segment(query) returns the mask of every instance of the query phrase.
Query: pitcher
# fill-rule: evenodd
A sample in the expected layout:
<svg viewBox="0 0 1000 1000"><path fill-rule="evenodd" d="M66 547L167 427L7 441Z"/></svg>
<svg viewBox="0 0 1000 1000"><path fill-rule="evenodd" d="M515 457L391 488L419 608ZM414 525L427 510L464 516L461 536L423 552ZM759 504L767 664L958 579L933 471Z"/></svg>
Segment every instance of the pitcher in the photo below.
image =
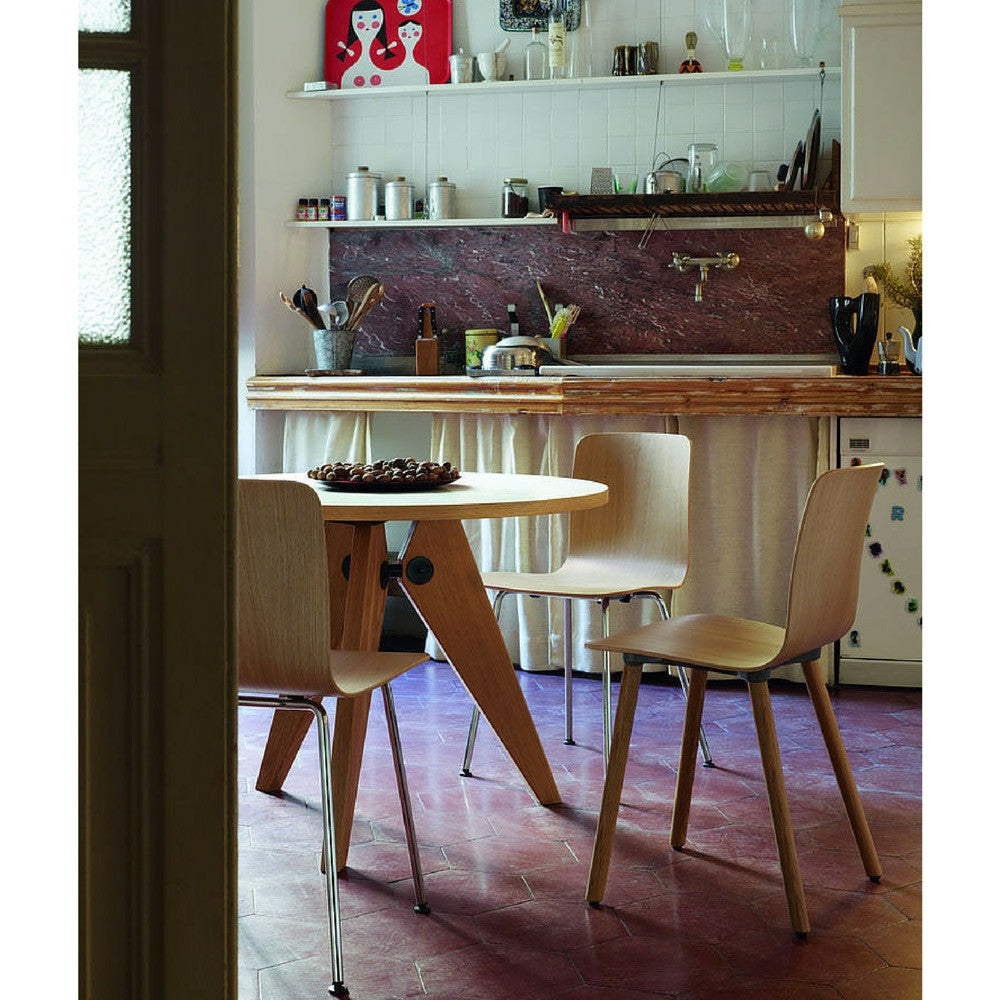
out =
<svg viewBox="0 0 1000 1000"><path fill-rule="evenodd" d="M829 301L830 314L843 372L849 375L867 375L869 368L869 363L877 336L880 304L880 297L878 293L866 292L854 298L845 296L831 297Z"/></svg>

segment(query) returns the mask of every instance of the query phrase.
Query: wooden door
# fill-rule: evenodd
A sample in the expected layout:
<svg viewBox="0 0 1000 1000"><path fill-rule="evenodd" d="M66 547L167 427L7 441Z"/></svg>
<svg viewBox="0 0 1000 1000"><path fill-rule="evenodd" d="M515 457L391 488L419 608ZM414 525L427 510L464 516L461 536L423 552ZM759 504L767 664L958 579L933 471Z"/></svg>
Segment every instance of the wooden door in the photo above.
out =
<svg viewBox="0 0 1000 1000"><path fill-rule="evenodd" d="M105 337L102 316L89 315L79 345L79 550L80 996L84 998L235 998L235 691L233 590L235 473L235 4L224 0L134 0L128 22L111 30L89 28L80 32L80 78L105 82L117 73L125 83L130 166L122 301L114 303L119 325Z"/></svg>

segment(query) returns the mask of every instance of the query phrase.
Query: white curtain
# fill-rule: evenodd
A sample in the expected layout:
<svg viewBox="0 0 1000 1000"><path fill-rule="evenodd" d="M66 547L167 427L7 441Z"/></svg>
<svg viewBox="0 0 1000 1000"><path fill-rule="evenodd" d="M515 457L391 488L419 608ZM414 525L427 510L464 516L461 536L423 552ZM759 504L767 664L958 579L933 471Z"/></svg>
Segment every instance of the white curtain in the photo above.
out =
<svg viewBox="0 0 1000 1000"><path fill-rule="evenodd" d="M825 418L764 416L758 417L586 416L444 414L433 415L429 459L456 463L462 470L570 476L577 441L587 434L603 431L677 432L689 437L692 447L691 500L691 565L687 581L669 600L672 615L715 610L782 624L784 620L788 578L799 517L814 476L829 467L829 421ZM567 515L465 521L464 525L480 569L546 572L559 566L565 554ZM295 472L330 459L369 461L371 452L371 426L367 413L291 413L286 416L284 470ZM526 670L560 669L564 662L563 601L510 595L504 602L500 625L513 660ZM599 604L577 601L573 603L573 665L576 670L600 671L600 655L585 648L585 642L600 635ZM613 632L659 618L651 601L612 602L609 623ZM444 656L432 636L428 636L426 651L437 658ZM785 669L784 675L801 680L800 667Z"/></svg>

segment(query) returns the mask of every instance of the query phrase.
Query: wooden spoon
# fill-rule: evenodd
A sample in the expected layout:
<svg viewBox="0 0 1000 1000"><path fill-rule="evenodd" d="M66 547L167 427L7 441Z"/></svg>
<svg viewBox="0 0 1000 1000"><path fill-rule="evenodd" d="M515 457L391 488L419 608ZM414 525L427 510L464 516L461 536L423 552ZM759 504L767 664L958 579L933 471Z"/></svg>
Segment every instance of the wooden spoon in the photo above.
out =
<svg viewBox="0 0 1000 1000"><path fill-rule="evenodd" d="M367 289L363 298L347 322L347 329L356 330L362 319L382 298L385 292L385 286L380 283Z"/></svg>
<svg viewBox="0 0 1000 1000"><path fill-rule="evenodd" d="M379 284L379 279L373 275L363 274L353 278L348 282L345 300L347 304L350 316L353 316L357 308L363 300L366 293L369 289Z"/></svg>

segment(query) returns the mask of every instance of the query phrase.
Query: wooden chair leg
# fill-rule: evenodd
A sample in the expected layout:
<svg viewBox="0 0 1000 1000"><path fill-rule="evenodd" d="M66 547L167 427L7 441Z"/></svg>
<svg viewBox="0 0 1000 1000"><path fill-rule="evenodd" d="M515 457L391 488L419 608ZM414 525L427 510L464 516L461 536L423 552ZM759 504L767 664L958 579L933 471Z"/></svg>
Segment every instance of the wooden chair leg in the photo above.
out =
<svg viewBox="0 0 1000 1000"><path fill-rule="evenodd" d="M642 671L640 667L626 667L622 673L609 757L606 770L600 811L587 886L587 900L593 905L599 904L604 895L621 796Z"/></svg>
<svg viewBox="0 0 1000 1000"><path fill-rule="evenodd" d="M803 938L809 931L809 924L783 775L767 681L753 681L748 684L777 848L791 924L796 934Z"/></svg>
<svg viewBox="0 0 1000 1000"><path fill-rule="evenodd" d="M871 880L877 882L881 878L882 870L864 810L825 683L819 660L802 663L807 685L853 832L865 870Z"/></svg>
<svg viewBox="0 0 1000 1000"><path fill-rule="evenodd" d="M687 699L673 809L670 834L671 845L678 850L684 846L690 812L690 807L707 680L707 672L703 670L692 670Z"/></svg>

